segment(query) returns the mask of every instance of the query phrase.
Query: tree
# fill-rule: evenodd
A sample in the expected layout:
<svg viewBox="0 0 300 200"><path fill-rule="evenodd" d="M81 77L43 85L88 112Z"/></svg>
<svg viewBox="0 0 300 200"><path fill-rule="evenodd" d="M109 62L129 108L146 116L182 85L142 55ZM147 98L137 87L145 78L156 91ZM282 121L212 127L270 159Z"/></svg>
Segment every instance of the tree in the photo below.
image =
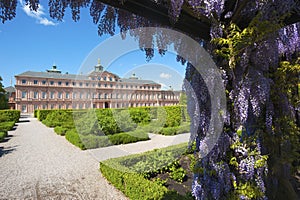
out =
<svg viewBox="0 0 300 200"><path fill-rule="evenodd" d="M299 125L299 73L300 32L299 1L295 0L224 0L213 0L209 1L199 0L155 0L122 0L118 1L104 0L93 0L91 4L86 0L67 1L59 0L49 0L50 16L62 21L66 7L71 7L74 21L79 20L80 8L90 6L90 12L94 22L98 27L98 35L107 34L114 35L116 23L122 31L126 31L137 38L148 59L152 58L154 53L153 49L144 47L151 42L156 43L159 48L159 53L163 54L171 43L180 55L189 49L178 38L152 33L141 34L133 29L143 26L165 26L178 29L190 35L203 44L207 51L211 52L214 59L223 74L224 84L226 88L228 107L223 134L211 152L203 158L199 158L197 166L203 169L196 172L193 187L193 194L198 199L298 199L299 192L294 183L293 174L297 173L300 164ZM190 55L190 58L176 57L179 62L187 63L186 76L196 94L187 92L188 102L188 108L193 122L191 126L200 125L191 129L200 149L204 148L203 139L206 135L210 116L210 100L203 79L192 64L188 60L195 55ZM0 2L1 17L2 21L9 20L15 16L16 0ZM38 0L27 0L33 10L38 7ZM199 104L199 117L195 117L193 113L195 104ZM153 35L159 35L160 40L150 41Z"/></svg>
<svg viewBox="0 0 300 200"><path fill-rule="evenodd" d="M0 75L0 110L5 109L9 108L8 107L8 101L7 97L6 92L3 87L2 82L2 78Z"/></svg>

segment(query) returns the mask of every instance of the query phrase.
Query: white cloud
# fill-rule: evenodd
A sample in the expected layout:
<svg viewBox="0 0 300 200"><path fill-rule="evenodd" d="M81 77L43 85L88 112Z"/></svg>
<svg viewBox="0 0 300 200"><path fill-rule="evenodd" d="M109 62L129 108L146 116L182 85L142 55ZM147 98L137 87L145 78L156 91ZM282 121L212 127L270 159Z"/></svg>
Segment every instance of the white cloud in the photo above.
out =
<svg viewBox="0 0 300 200"><path fill-rule="evenodd" d="M37 20L37 23L47 26L54 26L58 24L54 22L50 20L43 16L47 15L45 14L43 6L40 3L39 5L39 9L38 7L37 11L30 10L29 5L27 5L21 0L20 1L20 3L22 6L23 11L29 16Z"/></svg>
<svg viewBox="0 0 300 200"><path fill-rule="evenodd" d="M160 78L168 79L172 77L172 75L167 73L161 73L160 76Z"/></svg>

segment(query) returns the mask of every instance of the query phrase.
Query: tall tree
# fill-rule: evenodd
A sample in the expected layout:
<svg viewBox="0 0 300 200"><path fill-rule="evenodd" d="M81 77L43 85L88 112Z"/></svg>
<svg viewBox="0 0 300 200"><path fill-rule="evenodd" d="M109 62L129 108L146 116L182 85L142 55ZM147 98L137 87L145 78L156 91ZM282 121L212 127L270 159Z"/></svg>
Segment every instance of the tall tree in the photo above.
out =
<svg viewBox="0 0 300 200"><path fill-rule="evenodd" d="M7 109L8 107L8 101L7 97L6 92L4 89L2 82L3 80L1 76L0 77L0 110L3 109Z"/></svg>

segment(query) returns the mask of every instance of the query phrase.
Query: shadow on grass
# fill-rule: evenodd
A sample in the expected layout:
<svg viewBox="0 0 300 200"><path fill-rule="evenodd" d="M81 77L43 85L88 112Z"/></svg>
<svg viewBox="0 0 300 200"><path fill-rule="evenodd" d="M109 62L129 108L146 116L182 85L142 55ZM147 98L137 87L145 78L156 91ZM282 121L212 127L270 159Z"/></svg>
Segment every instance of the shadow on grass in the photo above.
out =
<svg viewBox="0 0 300 200"><path fill-rule="evenodd" d="M6 148L3 147L0 147L0 157L2 157L2 156L13 152L16 148L16 146L12 147Z"/></svg>

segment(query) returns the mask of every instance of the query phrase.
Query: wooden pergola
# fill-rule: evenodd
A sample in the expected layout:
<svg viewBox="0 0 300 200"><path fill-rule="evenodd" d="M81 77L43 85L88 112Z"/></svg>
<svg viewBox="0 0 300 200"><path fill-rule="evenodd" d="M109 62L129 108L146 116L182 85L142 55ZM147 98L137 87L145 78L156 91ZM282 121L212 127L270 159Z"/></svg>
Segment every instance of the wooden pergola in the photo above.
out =
<svg viewBox="0 0 300 200"><path fill-rule="evenodd" d="M199 38L206 40L210 40L210 33L211 21L205 16L196 16L189 6L185 3L183 6L180 17L176 23L172 24L168 15L168 10L167 6L169 1L165 1L165 3L158 4L151 0L127 0L122 2L115 0L98 0L108 5L112 6L116 8L123 9L132 13L146 18L167 26L172 27L177 30L187 33ZM252 19L248 18L242 17L240 13L247 4L253 0L225 0L224 7L224 11L221 17L221 21L229 24L229 19L225 19L225 14L229 12L233 12L232 16L230 20L237 25L242 28L246 27ZM295 9L289 17L285 18L283 26L289 25L300 21L300 12Z"/></svg>

